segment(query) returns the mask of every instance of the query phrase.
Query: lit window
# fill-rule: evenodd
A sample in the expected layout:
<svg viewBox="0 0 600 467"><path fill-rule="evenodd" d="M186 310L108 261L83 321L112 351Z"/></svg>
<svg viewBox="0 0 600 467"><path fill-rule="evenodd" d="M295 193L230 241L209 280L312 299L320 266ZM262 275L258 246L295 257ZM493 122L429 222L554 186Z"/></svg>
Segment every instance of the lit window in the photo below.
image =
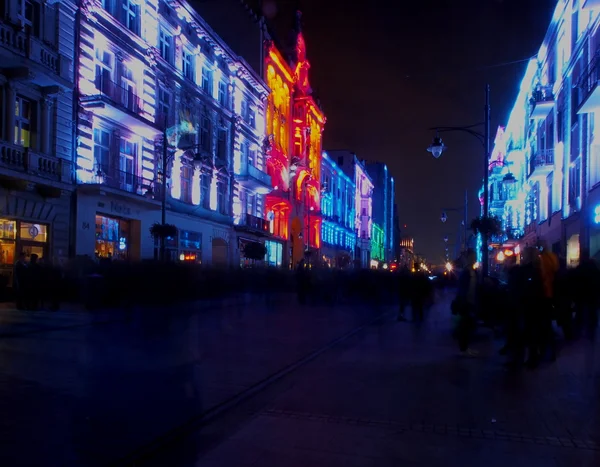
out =
<svg viewBox="0 0 600 467"><path fill-rule="evenodd" d="M31 146L31 136L33 117L33 103L29 100L21 96L17 96L15 103L15 118L14 139L14 143L27 148Z"/></svg>
<svg viewBox="0 0 600 467"><path fill-rule="evenodd" d="M217 205L218 211L222 214L228 214L227 197L228 185L226 181L218 181L217 186Z"/></svg>
<svg viewBox="0 0 600 467"><path fill-rule="evenodd" d="M187 166L183 166L181 170L181 200L186 203L192 203L192 193L193 173L193 169Z"/></svg>
<svg viewBox="0 0 600 467"><path fill-rule="evenodd" d="M110 133L104 129L96 128L94 130L94 158L100 172L107 175L109 171L110 151Z"/></svg>
<svg viewBox="0 0 600 467"><path fill-rule="evenodd" d="M112 79L114 67L114 55L108 51L100 49L96 49L95 72L95 87L102 93L111 96L113 87Z"/></svg>
<svg viewBox="0 0 600 467"><path fill-rule="evenodd" d="M225 82L221 81L219 82L218 97L218 101L221 106L226 107L227 107L227 85Z"/></svg>
<svg viewBox="0 0 600 467"><path fill-rule="evenodd" d="M122 21L125 26L132 32L139 35L140 31L140 5L136 1L132 0L123 0L122 9Z"/></svg>
<svg viewBox="0 0 600 467"><path fill-rule="evenodd" d="M195 80L194 73L195 69L194 64L194 56L191 52L187 51L183 51L183 57L182 70L185 77L193 81Z"/></svg>
<svg viewBox="0 0 600 467"><path fill-rule="evenodd" d="M119 170L120 189L130 192L134 192L137 188L136 172L136 161L137 145L134 143L123 138L120 138L120 145Z"/></svg>
<svg viewBox="0 0 600 467"><path fill-rule="evenodd" d="M159 35L159 48L161 57L166 61L172 65L173 56L172 52L173 36L167 33L165 30L161 29Z"/></svg>
<svg viewBox="0 0 600 467"><path fill-rule="evenodd" d="M209 68L203 66L202 71L202 81L201 86L203 91L208 94L212 94L213 73L212 72Z"/></svg>
<svg viewBox="0 0 600 467"><path fill-rule="evenodd" d="M156 120L159 125L165 124L164 122L169 120L170 114L171 93L162 86L158 88L158 100L157 116Z"/></svg>

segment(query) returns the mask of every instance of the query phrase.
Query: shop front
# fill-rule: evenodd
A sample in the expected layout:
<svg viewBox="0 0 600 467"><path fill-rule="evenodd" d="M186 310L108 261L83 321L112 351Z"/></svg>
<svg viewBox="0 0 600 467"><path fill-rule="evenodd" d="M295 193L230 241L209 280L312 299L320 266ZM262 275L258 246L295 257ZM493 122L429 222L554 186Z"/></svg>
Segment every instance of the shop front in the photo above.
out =
<svg viewBox="0 0 600 467"><path fill-rule="evenodd" d="M154 240L151 235L149 229L152 224L158 220L160 213L155 208L116 197L78 193L77 198L76 230L75 249L76 255L83 255L93 258L102 259L136 261L142 259L150 259L154 257Z"/></svg>
<svg viewBox="0 0 600 467"><path fill-rule="evenodd" d="M28 262L34 254L40 259L47 259L49 255L49 236L50 224L28 222L14 219L0 218L0 274L5 277L8 286L12 286L12 279L14 266L21 253L24 253Z"/></svg>
<svg viewBox="0 0 600 467"><path fill-rule="evenodd" d="M272 240L266 240L265 245L267 253L266 256L266 266L281 268L284 263L283 252L283 243L278 241Z"/></svg>
<svg viewBox="0 0 600 467"><path fill-rule="evenodd" d="M591 258L597 261L600 261L600 187L598 187L589 193L588 199L588 203L590 211L588 215L589 221L589 254Z"/></svg>

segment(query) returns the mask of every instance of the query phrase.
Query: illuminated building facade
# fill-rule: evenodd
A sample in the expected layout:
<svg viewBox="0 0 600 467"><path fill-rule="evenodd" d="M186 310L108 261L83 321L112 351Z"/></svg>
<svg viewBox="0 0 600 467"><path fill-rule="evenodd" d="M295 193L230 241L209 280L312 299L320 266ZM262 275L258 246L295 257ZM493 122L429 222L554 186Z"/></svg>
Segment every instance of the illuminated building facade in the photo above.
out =
<svg viewBox="0 0 600 467"><path fill-rule="evenodd" d="M372 223L371 242L371 254L370 267L373 269L377 269L381 266L386 263L385 235L385 230L380 226L374 222Z"/></svg>
<svg viewBox="0 0 600 467"><path fill-rule="evenodd" d="M519 237L519 247L543 244L554 251L566 261L567 266L576 266L588 250L592 258L600 256L600 224L595 213L600 210L600 147L596 117L600 109L600 90L597 79L600 68L600 31L600 2L593 0L559 0L549 29L536 57L529 62L501 141L497 141L494 151L507 163L490 168L505 177L510 170L516 180L506 197L502 217L505 229Z"/></svg>
<svg viewBox="0 0 600 467"><path fill-rule="evenodd" d="M74 188L72 158L74 141L72 130L73 102L72 103L75 21L76 3L71 1L25 1L9 0L0 2L0 195L2 201L2 211L0 217L0 274L7 277L10 287L14 265L22 251L29 258L33 253L49 261L63 262L69 255L71 231L71 201Z"/></svg>
<svg viewBox="0 0 600 467"><path fill-rule="evenodd" d="M284 262L294 267L303 260L318 259L321 246L321 168L322 134L325 123L325 117L312 95L308 74L310 64L306 55L306 45L300 26L300 13L298 13L293 60L289 62L285 60L282 53L272 41L266 41L265 60L265 79L271 91L268 100L266 116L266 151L268 172L271 178L273 191L266 197L266 207L271 224L272 242L278 241Z"/></svg>
<svg viewBox="0 0 600 467"><path fill-rule="evenodd" d="M357 237L355 229L355 180L347 175L327 153L323 151L321 167L321 181L322 193L321 200L322 224L321 234L322 244L321 252L322 258L330 267L343 268L352 267Z"/></svg>
<svg viewBox="0 0 600 467"><path fill-rule="evenodd" d="M187 2L174 0L81 0L78 26L79 54L76 62L78 95L77 132L77 191L76 254L137 260L156 257L157 247L149 231L150 225L160 222L161 200L166 187L167 223L177 226L178 235L167 240L167 251L170 258L223 266L237 262L244 252L240 238L265 234L264 196L272 184L266 172L262 144L267 87L246 63L232 52ZM162 174L164 134L165 128L167 137L167 174Z"/></svg>
<svg viewBox="0 0 600 467"><path fill-rule="evenodd" d="M374 185L365 168L365 163L359 160L354 152L344 150L326 151L330 159L336 162L337 166L350 178L354 180L355 193L354 194L354 229L356 233L357 239L355 247L354 259L356 267L369 268L371 264L371 242L373 218L373 199Z"/></svg>
<svg viewBox="0 0 600 467"><path fill-rule="evenodd" d="M395 184L386 164L380 162L366 163L367 171L374 185L373 198L373 223L383 230L384 237L383 242L384 255L378 255L376 259L372 253L372 259L379 262L382 265L392 261L394 257L394 237L395 233L394 224Z"/></svg>

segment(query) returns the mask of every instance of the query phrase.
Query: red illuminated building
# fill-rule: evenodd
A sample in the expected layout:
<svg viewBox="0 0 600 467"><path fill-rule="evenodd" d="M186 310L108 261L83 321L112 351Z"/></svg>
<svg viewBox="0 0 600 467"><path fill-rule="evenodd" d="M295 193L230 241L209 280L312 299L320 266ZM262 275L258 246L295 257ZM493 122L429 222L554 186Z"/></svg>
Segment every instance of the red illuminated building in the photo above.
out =
<svg viewBox="0 0 600 467"><path fill-rule="evenodd" d="M295 267L302 259L318 260L321 241L320 174L322 147L322 132L327 119L313 98L308 75L310 64L306 56L306 45L300 26L301 15L298 11L295 47L293 58L289 63L271 40L266 43L265 64L265 79L271 91L268 100L266 120L267 144L266 151L268 172L272 180L273 191L266 197L266 209L270 214L272 235L284 243L284 260Z"/></svg>

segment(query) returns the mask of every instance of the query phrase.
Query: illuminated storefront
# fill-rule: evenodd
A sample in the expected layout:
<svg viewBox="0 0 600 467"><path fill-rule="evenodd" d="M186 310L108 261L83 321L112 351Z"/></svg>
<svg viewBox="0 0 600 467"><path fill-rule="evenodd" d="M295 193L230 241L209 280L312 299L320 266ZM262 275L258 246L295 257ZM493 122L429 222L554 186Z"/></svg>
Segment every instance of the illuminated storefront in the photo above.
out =
<svg viewBox="0 0 600 467"><path fill-rule="evenodd" d="M47 258L49 253L49 225L28 222L3 218L0 218L0 273L8 278L9 285L11 285L14 266L21 253L25 253L26 261L30 259L32 254L36 254L39 259Z"/></svg>
<svg viewBox="0 0 600 467"><path fill-rule="evenodd" d="M265 241L266 251L267 249L266 260L267 266L274 267L281 267L283 263L283 244L280 242L269 240Z"/></svg>

